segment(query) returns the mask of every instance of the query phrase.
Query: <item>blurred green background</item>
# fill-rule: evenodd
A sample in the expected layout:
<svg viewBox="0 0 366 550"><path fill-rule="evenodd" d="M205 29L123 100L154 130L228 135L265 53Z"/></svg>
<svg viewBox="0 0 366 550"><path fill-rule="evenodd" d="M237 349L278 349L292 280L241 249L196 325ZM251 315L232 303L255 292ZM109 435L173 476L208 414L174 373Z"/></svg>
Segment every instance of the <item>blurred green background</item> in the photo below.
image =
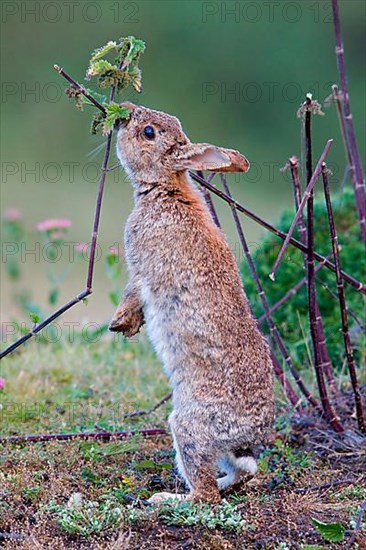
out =
<svg viewBox="0 0 366 550"><path fill-rule="evenodd" d="M46 218L65 217L73 222L67 239L74 242L89 242L97 189L98 170L104 150L89 155L105 138L88 134L93 109L78 112L63 93L67 83L52 69L56 62L82 82L91 51L111 40L131 34L146 41L147 48L140 64L143 70L143 92L135 101L178 116L192 141L204 141L239 149L252 162L252 170L244 176L231 176L232 192L241 201L268 220L275 221L284 207L292 205L292 191L288 177L279 171L292 153L301 157L301 128L295 112L308 90L321 102L329 95L331 84L338 82L330 1L285 2L117 1L29 2L2 2L2 43L1 52L2 98L1 136L2 168L1 209L15 207L20 209L29 232L29 249L38 236L34 231L36 223ZM365 59L363 47L365 31L365 3L360 0L341 0L340 5L350 91L355 124L361 152L365 150ZM121 170L116 170L108 176L102 213L99 242L103 250L121 240L122 228L132 205L132 191ZM35 302L46 304L46 260L28 255L22 279L13 285L2 275L2 318L29 321L15 306L11 296L21 288L33 288ZM336 139L328 159L333 170L332 185L334 190L340 188L345 165L345 158L334 106L325 110L327 116L314 119L314 158L318 157L328 137ZM101 260L96 265L94 292L87 309L73 308L66 319L88 318L98 322L108 319L115 310L106 293L110 285ZM80 262L62 287L60 303L84 288L86 262ZM235 251L239 250L229 211L224 204L218 204L225 230ZM252 246L259 242L263 234L260 228L246 221L245 226ZM67 263L66 251L57 268ZM114 151L111 166L117 162Z"/></svg>

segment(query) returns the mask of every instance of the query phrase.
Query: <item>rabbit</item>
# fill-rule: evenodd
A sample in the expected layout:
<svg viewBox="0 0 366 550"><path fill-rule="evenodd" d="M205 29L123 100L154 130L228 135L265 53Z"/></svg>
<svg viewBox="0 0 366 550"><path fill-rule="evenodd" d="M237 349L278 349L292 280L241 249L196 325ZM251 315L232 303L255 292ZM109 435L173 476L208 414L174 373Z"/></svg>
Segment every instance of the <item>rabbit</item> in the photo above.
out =
<svg viewBox="0 0 366 550"><path fill-rule="evenodd" d="M150 503L158 503L166 498L187 499L195 502L220 503L221 491L239 482L244 473L256 474L257 465L253 452L267 440L274 417L274 399L272 365L269 347L259 330L244 292L236 261L223 233L215 224L203 197L190 178L188 170L207 170L221 172L246 172L250 163L239 152L204 143L192 143L185 134L178 119L165 113L126 102L121 105L129 110L129 118L121 123L117 133L117 155L134 188L134 208L125 226L125 251L129 280L122 300L109 327L131 338L145 323L148 334L172 386L173 411L169 418L176 456L178 471L190 490L188 495L160 493L151 496Z"/></svg>

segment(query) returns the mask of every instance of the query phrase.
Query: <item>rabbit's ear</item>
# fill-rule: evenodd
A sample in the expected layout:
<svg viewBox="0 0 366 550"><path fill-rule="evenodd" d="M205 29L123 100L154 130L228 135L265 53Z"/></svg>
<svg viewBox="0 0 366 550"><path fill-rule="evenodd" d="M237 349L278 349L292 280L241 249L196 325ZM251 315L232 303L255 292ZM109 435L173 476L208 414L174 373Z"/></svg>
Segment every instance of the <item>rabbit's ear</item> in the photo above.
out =
<svg viewBox="0 0 366 550"><path fill-rule="evenodd" d="M175 170L183 170L187 169L198 170L207 170L221 172L246 172L249 168L249 163L247 159L237 151L230 149L223 148L208 144L193 144L189 143L181 148L177 156L174 166Z"/></svg>

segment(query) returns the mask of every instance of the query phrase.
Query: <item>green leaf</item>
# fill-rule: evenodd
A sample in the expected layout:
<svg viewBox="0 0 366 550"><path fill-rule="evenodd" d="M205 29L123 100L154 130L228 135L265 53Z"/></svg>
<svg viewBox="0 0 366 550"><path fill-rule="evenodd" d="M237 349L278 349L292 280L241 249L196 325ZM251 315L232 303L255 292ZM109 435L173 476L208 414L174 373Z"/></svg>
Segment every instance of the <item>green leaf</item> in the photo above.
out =
<svg viewBox="0 0 366 550"><path fill-rule="evenodd" d="M157 465L159 469L167 470L171 470L173 469L173 465L170 463L161 463L157 464Z"/></svg>
<svg viewBox="0 0 366 550"><path fill-rule="evenodd" d="M103 126L103 134L107 134L113 129L115 125L118 120L128 118L129 114L129 109L122 107L118 104L113 102L106 107L106 115Z"/></svg>
<svg viewBox="0 0 366 550"><path fill-rule="evenodd" d="M110 443L104 444L100 444L93 442L82 442L79 447L83 457L93 461L101 461L105 458L122 454L130 452L135 452L138 448L139 442L135 439L131 438L130 440L122 442Z"/></svg>
<svg viewBox="0 0 366 550"><path fill-rule="evenodd" d="M114 265L118 264L118 257L114 254L111 253L107 255L106 259L108 266L116 266Z"/></svg>
<svg viewBox="0 0 366 550"><path fill-rule="evenodd" d="M94 50L91 57L90 62L91 63L103 57L112 50L117 48L117 43L114 41L109 41L107 44L101 47Z"/></svg>
<svg viewBox="0 0 366 550"><path fill-rule="evenodd" d="M156 469L156 465L154 461L146 459L139 462L134 465L134 468L138 470L151 469Z"/></svg>
<svg viewBox="0 0 366 550"><path fill-rule="evenodd" d="M167 470L172 469L172 465L169 463L158 463L151 460L146 459L141 461L134 464L134 468L138 470L160 470L164 469Z"/></svg>
<svg viewBox="0 0 366 550"><path fill-rule="evenodd" d="M49 293L48 300L50 305L54 305L57 303L59 295L59 289L57 288L52 288Z"/></svg>
<svg viewBox="0 0 366 550"><path fill-rule="evenodd" d="M32 312L29 314L30 318L34 324L38 324L39 323L41 319L39 315L36 313Z"/></svg>
<svg viewBox="0 0 366 550"><path fill-rule="evenodd" d="M326 547L318 545L301 545L300 550L326 550Z"/></svg>
<svg viewBox="0 0 366 550"><path fill-rule="evenodd" d="M83 468L82 472L81 473L81 477L84 481L89 482L95 485L103 485L104 481L101 476L94 472L89 468Z"/></svg>
<svg viewBox="0 0 366 550"><path fill-rule="evenodd" d="M344 540L345 528L339 523L324 523L312 517L312 523L316 530L322 535L324 539L330 542L340 542Z"/></svg>
<svg viewBox="0 0 366 550"><path fill-rule="evenodd" d="M133 36L128 37L129 42L130 40L129 50L125 58L125 62L130 65L132 62L136 62L141 54L144 53L146 46L143 40L137 39Z"/></svg>

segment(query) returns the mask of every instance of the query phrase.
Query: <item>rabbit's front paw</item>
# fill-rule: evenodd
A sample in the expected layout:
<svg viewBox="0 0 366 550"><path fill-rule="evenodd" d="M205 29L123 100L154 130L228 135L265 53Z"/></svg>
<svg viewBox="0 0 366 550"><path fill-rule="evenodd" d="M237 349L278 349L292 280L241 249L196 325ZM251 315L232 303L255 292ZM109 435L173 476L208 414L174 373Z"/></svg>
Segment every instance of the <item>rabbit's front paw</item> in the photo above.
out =
<svg viewBox="0 0 366 550"><path fill-rule="evenodd" d="M144 318L143 313L141 309L132 309L126 310L125 307L117 310L109 326L109 330L113 332L121 332L127 337L131 337L138 333L141 327L144 323Z"/></svg>

